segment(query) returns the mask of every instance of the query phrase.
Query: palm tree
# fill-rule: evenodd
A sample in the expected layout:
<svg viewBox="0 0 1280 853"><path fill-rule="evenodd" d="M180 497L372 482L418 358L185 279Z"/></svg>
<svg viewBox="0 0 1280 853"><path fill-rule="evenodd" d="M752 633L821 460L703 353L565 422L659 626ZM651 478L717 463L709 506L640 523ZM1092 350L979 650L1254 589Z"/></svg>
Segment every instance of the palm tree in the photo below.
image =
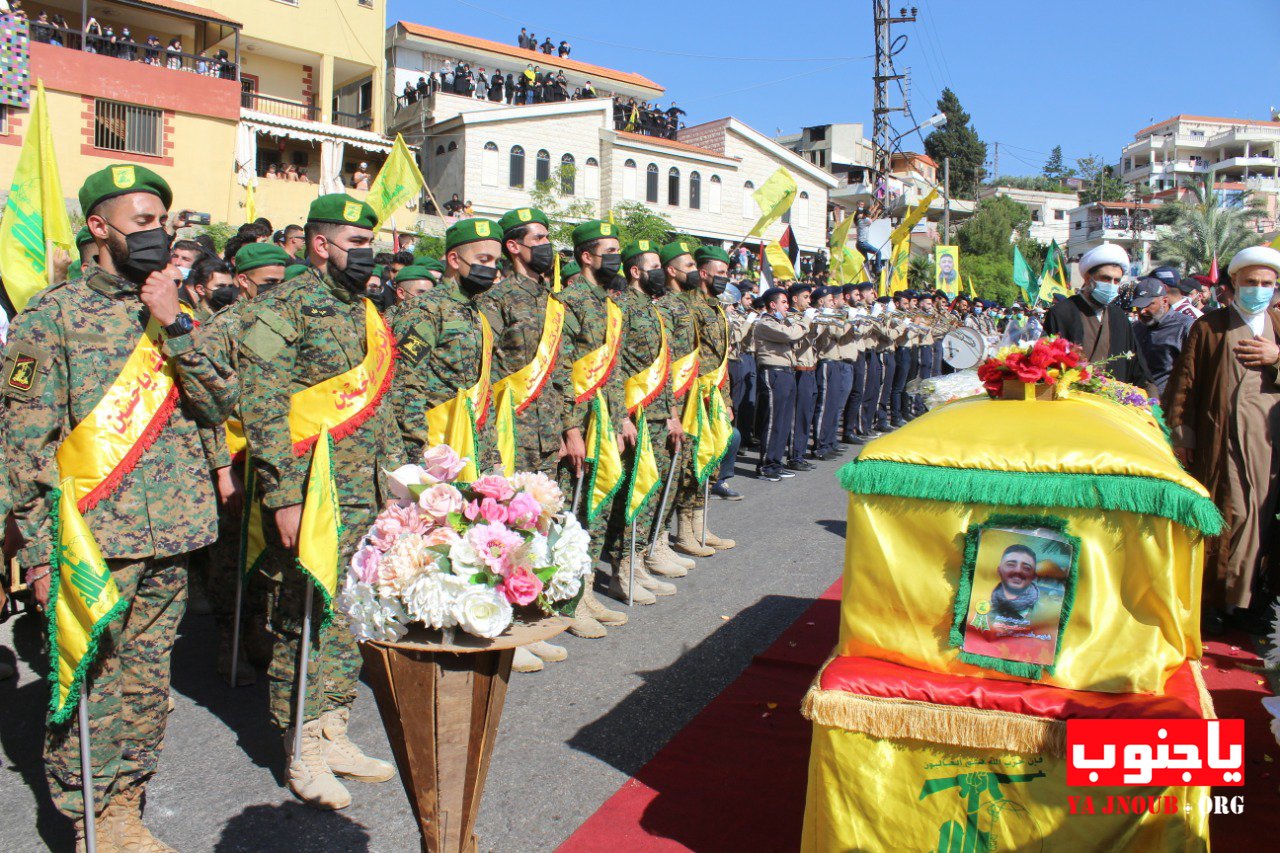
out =
<svg viewBox="0 0 1280 853"><path fill-rule="evenodd" d="M1187 274L1207 272L1216 256L1222 264L1241 249L1257 244L1260 240L1252 222L1265 214L1265 209L1247 190L1242 193L1238 204L1227 206L1213 189L1214 176L1211 171L1202 181L1185 185L1193 198L1166 203L1173 208L1174 217L1169 233L1157 240L1153 254L1162 261L1177 262Z"/></svg>
<svg viewBox="0 0 1280 853"><path fill-rule="evenodd" d="M908 275L908 288L922 291L926 290L930 291L934 290L935 278L934 261L932 255L912 255L909 260Z"/></svg>

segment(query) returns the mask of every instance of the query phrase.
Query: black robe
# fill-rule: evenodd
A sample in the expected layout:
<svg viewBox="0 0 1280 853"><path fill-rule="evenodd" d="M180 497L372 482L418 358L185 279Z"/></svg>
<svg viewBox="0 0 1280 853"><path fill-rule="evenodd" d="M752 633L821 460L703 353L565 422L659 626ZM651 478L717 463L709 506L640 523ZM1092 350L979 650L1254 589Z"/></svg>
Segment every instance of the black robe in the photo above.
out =
<svg viewBox="0 0 1280 853"><path fill-rule="evenodd" d="M1107 363L1105 370L1116 379L1154 392L1154 384L1131 324L1123 310L1113 303L1104 309L1102 319L1109 337L1108 351L1091 355L1087 350L1084 356L1093 361L1100 361L1124 353L1131 353L1130 358L1117 358ZM1084 347L1086 342L1086 316L1091 317L1095 314L1093 307L1082 295L1077 294L1056 304L1047 311L1044 324L1044 335L1057 335Z"/></svg>

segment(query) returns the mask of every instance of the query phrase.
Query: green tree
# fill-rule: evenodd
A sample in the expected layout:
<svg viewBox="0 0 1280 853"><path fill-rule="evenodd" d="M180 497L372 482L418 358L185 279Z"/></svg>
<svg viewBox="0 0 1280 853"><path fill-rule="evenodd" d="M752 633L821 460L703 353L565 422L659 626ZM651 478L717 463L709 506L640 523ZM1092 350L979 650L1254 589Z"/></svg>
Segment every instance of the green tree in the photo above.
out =
<svg viewBox="0 0 1280 853"><path fill-rule="evenodd" d="M441 259L444 254L444 236L430 235L416 231L413 235L414 241L414 259L434 258Z"/></svg>
<svg viewBox="0 0 1280 853"><path fill-rule="evenodd" d="M909 256L908 279L908 288L924 291L924 290L933 291L936 279L934 260L931 254L918 254Z"/></svg>
<svg viewBox="0 0 1280 853"><path fill-rule="evenodd" d="M1026 176L1003 175L993 181L991 185L1046 192L1074 193L1075 191L1057 179L1046 177L1041 175Z"/></svg>
<svg viewBox="0 0 1280 853"><path fill-rule="evenodd" d="M213 222L199 228L199 235L208 235L213 241L218 252L223 252L226 244L230 238L236 234L238 228L225 222Z"/></svg>
<svg viewBox="0 0 1280 853"><path fill-rule="evenodd" d="M1108 166L1100 155L1091 154L1085 157L1077 159L1077 173L1085 183L1080 194L1081 205L1099 201L1119 201L1126 197L1126 188L1123 182L1115 176L1112 168Z"/></svg>
<svg viewBox="0 0 1280 853"><path fill-rule="evenodd" d="M1061 145L1056 145L1052 150L1048 159L1045 163L1042 169L1042 175L1046 178L1057 183L1061 183L1066 177L1066 172Z"/></svg>
<svg viewBox="0 0 1280 853"><path fill-rule="evenodd" d="M649 240L660 245L673 240L672 223L666 217L639 202L622 202L613 208L614 220L618 226L620 242L625 245L638 240Z"/></svg>
<svg viewBox="0 0 1280 853"><path fill-rule="evenodd" d="M991 196L978 202L974 215L959 228L956 235L956 241L965 256L971 256L992 254L1012 258L1011 235L1016 234L1023 235L1029 231L1031 220L1030 209L1006 196Z"/></svg>
<svg viewBox="0 0 1280 853"><path fill-rule="evenodd" d="M537 182L531 192L532 206L539 208L546 214L551 224L549 235L552 244L557 247L572 246L572 230L578 224L594 216L595 206L591 201L565 195L561 189L572 175L574 167L566 164L561 166L559 172L549 180Z"/></svg>
<svg viewBox="0 0 1280 853"><path fill-rule="evenodd" d="M1169 233L1158 240L1154 248L1154 256L1179 264L1186 274L1207 272L1215 255L1222 265L1239 250L1260 243L1259 238L1252 222L1265 214L1265 208L1246 190L1235 203L1225 204L1220 194L1213 189L1215 175L1211 173L1198 181L1184 185L1192 196L1187 200L1167 203L1164 207L1173 208L1174 218Z"/></svg>
<svg viewBox="0 0 1280 853"><path fill-rule="evenodd" d="M970 123L970 116L962 107L958 98L950 88L944 88L937 103L938 110L947 116L947 124L933 130L925 140L924 146L927 154L938 163L940 171L946 158L950 157L950 191L953 198L973 198L973 187L984 178L983 164L987 155L987 147Z"/></svg>

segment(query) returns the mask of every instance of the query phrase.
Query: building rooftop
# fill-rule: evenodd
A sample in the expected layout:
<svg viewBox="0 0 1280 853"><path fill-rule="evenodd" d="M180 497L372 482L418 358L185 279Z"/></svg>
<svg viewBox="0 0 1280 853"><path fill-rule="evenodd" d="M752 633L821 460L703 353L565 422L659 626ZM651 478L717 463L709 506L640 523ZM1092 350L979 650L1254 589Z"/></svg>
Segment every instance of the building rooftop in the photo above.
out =
<svg viewBox="0 0 1280 853"><path fill-rule="evenodd" d="M1179 114L1170 118L1147 127L1135 133L1135 138L1139 137L1165 125L1181 121L1193 121L1229 124L1239 124L1265 126L1280 126L1280 122L1264 120L1204 116L1187 114Z"/></svg>
<svg viewBox="0 0 1280 853"><path fill-rule="evenodd" d="M214 22L236 27L242 27L242 23L209 8L171 0L129 0L128 5L182 13L186 15Z"/></svg>
<svg viewBox="0 0 1280 853"><path fill-rule="evenodd" d="M676 140L624 131L618 131L617 135L621 138L654 145L719 157L725 157L723 152L697 146Z"/></svg>
<svg viewBox="0 0 1280 853"><path fill-rule="evenodd" d="M399 20L399 24L408 33L416 36L500 54L523 62L575 71L599 79L625 83L654 90L657 96L665 92L664 87L639 74L612 69L568 58L545 54L539 51L523 49L517 46L444 30L424 25Z"/></svg>

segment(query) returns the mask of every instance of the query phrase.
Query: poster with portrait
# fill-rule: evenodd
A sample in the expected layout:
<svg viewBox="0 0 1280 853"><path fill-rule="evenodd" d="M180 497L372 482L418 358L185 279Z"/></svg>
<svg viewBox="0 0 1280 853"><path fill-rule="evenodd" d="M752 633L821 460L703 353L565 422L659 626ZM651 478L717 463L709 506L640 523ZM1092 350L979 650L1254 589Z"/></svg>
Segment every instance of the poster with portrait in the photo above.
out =
<svg viewBox="0 0 1280 853"><path fill-rule="evenodd" d="M955 297L959 291L961 282L960 273L960 250L958 246L948 245L935 245L935 288L943 291L950 297Z"/></svg>
<svg viewBox="0 0 1280 853"><path fill-rule="evenodd" d="M967 549L974 559L964 567L968 578L968 601L957 603L957 616L964 615L953 628L953 644L958 638L962 660L1020 675L1038 677L1042 669L1053 667L1060 649L1061 633L1070 609L1079 541L1056 526L1041 526L1034 522L1030 524L989 524L970 531L971 540L976 540L976 548Z"/></svg>

